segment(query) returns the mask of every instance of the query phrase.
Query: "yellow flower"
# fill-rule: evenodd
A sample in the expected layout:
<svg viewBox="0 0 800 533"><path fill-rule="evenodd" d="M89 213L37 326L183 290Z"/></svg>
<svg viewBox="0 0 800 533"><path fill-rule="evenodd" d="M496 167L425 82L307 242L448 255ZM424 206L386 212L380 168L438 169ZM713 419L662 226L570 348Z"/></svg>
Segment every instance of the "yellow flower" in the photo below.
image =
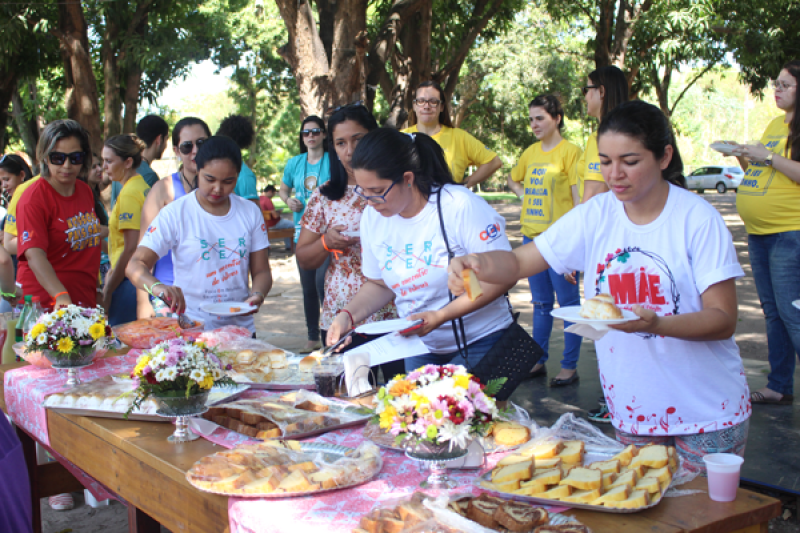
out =
<svg viewBox="0 0 800 533"><path fill-rule="evenodd" d="M65 337L58 340L57 345L57 349L62 353L67 353L71 351L74 347L74 342L69 337Z"/></svg>
<svg viewBox="0 0 800 533"><path fill-rule="evenodd" d="M41 334L46 332L46 327L44 324L38 323L30 330L29 335L35 338L39 336Z"/></svg>
<svg viewBox="0 0 800 533"><path fill-rule="evenodd" d="M150 360L150 356L146 355L141 356L136 365L133 372L137 377L141 377L142 375L143 368L148 364Z"/></svg>
<svg viewBox="0 0 800 533"><path fill-rule="evenodd" d="M412 391L411 394L411 398L415 403L415 407L418 409L423 405L431 403L427 400L429 399L417 393Z"/></svg>
<svg viewBox="0 0 800 533"><path fill-rule="evenodd" d="M213 376L209 373L200 384L199 382L199 387L202 389L208 390L212 388L214 384Z"/></svg>
<svg viewBox="0 0 800 533"><path fill-rule="evenodd" d="M96 340L105 335L105 327L98 323L96 323L89 327L89 332L93 339Z"/></svg>
<svg viewBox="0 0 800 533"><path fill-rule="evenodd" d="M390 429L394 420L397 415L397 412L395 408L389 405L380 415L380 427L386 430Z"/></svg>
<svg viewBox="0 0 800 533"><path fill-rule="evenodd" d="M400 380L396 381L389 391L389 394L395 397L399 397L409 393L414 389L414 384L408 381Z"/></svg>
<svg viewBox="0 0 800 533"><path fill-rule="evenodd" d="M469 386L470 378L466 375L459 375L461 376L456 376L454 379L455 385L456 387L460 387L466 390Z"/></svg>
<svg viewBox="0 0 800 533"><path fill-rule="evenodd" d="M62 318L64 315L66 310L62 309L58 311L57 312L56 314L58 318Z"/></svg>

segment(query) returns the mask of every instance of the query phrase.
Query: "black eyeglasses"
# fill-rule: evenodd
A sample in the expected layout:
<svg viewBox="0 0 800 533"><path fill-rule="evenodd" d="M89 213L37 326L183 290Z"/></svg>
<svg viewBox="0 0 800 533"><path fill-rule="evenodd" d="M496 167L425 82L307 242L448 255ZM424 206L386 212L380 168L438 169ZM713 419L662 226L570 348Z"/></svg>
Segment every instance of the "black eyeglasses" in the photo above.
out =
<svg viewBox="0 0 800 533"><path fill-rule="evenodd" d="M357 185L354 190L356 194L365 200L377 204L382 204L386 203L386 197L391 190L397 182L393 182L387 190L381 195L368 196L363 193L363 188Z"/></svg>
<svg viewBox="0 0 800 533"><path fill-rule="evenodd" d="M54 165L59 166L63 165L68 158L72 165L81 165L85 159L86 153L84 152L73 152L68 154L61 152L50 152L48 156L49 162Z"/></svg>
<svg viewBox="0 0 800 533"><path fill-rule="evenodd" d="M187 155L191 154L194 144L199 149L202 145L208 139L202 138L195 141L186 141L179 144L179 150L182 154Z"/></svg>
<svg viewBox="0 0 800 533"><path fill-rule="evenodd" d="M599 86L594 85L590 85L588 86L582 87L581 90L585 97L589 90L599 88Z"/></svg>
<svg viewBox="0 0 800 533"><path fill-rule="evenodd" d="M429 99L417 98L413 100L414 104L420 107L430 106L431 107L437 107L442 101L438 99Z"/></svg>
<svg viewBox="0 0 800 533"><path fill-rule="evenodd" d="M321 134L322 133L322 129L318 128L314 128L312 129L304 129L299 133L301 133L303 137L313 136L317 136Z"/></svg>

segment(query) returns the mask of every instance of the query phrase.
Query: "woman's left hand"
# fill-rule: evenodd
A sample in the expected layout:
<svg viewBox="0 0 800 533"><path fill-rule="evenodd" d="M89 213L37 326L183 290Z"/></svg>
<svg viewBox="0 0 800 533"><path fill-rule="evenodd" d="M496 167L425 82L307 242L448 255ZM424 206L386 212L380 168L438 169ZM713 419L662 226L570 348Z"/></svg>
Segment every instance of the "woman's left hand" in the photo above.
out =
<svg viewBox="0 0 800 533"><path fill-rule="evenodd" d="M750 144L740 145L737 151L739 155L754 163L760 163L766 160L772 152L767 149L761 142L754 144Z"/></svg>
<svg viewBox="0 0 800 533"><path fill-rule="evenodd" d="M263 304L266 298L259 293L252 293L244 302L256 308L247 314L243 315L244 316L252 315L258 313L262 304Z"/></svg>
<svg viewBox="0 0 800 533"><path fill-rule="evenodd" d="M409 321L423 320L421 327L415 328L403 335L405 336L417 335L423 337L440 326L441 326L445 319L441 315L441 311L427 311L415 314L408 317Z"/></svg>
<svg viewBox="0 0 800 533"><path fill-rule="evenodd" d="M653 311L646 309L639 305L634 305L632 310L639 318L639 320L632 321L621 324L613 325L609 325L609 328L628 333L654 333L659 321L659 316Z"/></svg>

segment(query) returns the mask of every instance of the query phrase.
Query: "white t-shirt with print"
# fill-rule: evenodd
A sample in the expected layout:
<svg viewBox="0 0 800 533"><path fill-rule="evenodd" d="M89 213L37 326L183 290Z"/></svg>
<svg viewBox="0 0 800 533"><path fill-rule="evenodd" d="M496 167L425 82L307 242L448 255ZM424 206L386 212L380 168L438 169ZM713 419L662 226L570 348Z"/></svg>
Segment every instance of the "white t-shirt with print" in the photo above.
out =
<svg viewBox="0 0 800 533"><path fill-rule="evenodd" d="M601 293L611 293L620 309L631 309L636 303L663 316L692 313L702 310L701 294L714 284L743 276L730 234L716 209L694 193L671 185L664 209L655 221L645 225L636 225L629 220L622 203L611 193L602 194L572 210L534 241L546 261L558 272L585 271L584 294L588 297ZM746 420L751 412L748 387L738 349L733 337L718 341L691 341L645 334L629 334L612 330L596 343L601 381L614 426L623 432L648 435L685 435L721 430Z"/></svg>
<svg viewBox="0 0 800 533"><path fill-rule="evenodd" d="M253 315L225 318L210 315L200 310L200 304L211 302L242 301L249 296L249 254L270 247L263 217L259 209L250 201L234 195L230 196L230 209L225 216L215 216L204 210L199 204L194 191L164 207L151 224L140 245L153 250L160 258L173 251L174 285L180 287L184 294L187 308L186 313L191 319L204 321L206 331L226 325L239 325L255 332Z"/></svg>
<svg viewBox="0 0 800 533"><path fill-rule="evenodd" d="M400 317L407 317L415 313L440 309L449 303L447 280L448 255L446 245L442 237L436 202L438 193L434 193L420 213L410 219L399 216L384 217L370 206L366 208L361 220L360 231L362 250L362 271L367 278L381 280L396 293L395 303ZM505 220L481 198L464 187L448 184L442 195L442 211L450 246L456 256L495 250L511 250L505 231ZM471 343L510 325L512 321L506 298L501 296L492 303L463 317L467 341ZM457 347L450 322L447 322L421 339L432 353L450 353L456 351Z"/></svg>

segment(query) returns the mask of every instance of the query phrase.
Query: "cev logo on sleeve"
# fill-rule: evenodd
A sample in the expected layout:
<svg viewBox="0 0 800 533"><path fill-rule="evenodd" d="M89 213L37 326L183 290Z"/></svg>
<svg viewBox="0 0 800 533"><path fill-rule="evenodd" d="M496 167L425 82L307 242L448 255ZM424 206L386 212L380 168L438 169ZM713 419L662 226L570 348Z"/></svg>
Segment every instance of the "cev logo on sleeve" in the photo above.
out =
<svg viewBox="0 0 800 533"><path fill-rule="evenodd" d="M598 162L593 162L588 164L588 170L591 172L599 173L601 172L600 167L600 163Z"/></svg>
<svg viewBox="0 0 800 533"><path fill-rule="evenodd" d="M7 217L7 222L14 223L16 222L16 219L14 215L8 214Z"/></svg>
<svg viewBox="0 0 800 533"><path fill-rule="evenodd" d="M122 221L129 221L133 219L133 213L121 213L119 216L119 220Z"/></svg>
<svg viewBox="0 0 800 533"><path fill-rule="evenodd" d="M485 230L481 232L479 236L480 240L485 241L490 241L495 239L499 237L501 230L499 222L498 223L488 225Z"/></svg>

